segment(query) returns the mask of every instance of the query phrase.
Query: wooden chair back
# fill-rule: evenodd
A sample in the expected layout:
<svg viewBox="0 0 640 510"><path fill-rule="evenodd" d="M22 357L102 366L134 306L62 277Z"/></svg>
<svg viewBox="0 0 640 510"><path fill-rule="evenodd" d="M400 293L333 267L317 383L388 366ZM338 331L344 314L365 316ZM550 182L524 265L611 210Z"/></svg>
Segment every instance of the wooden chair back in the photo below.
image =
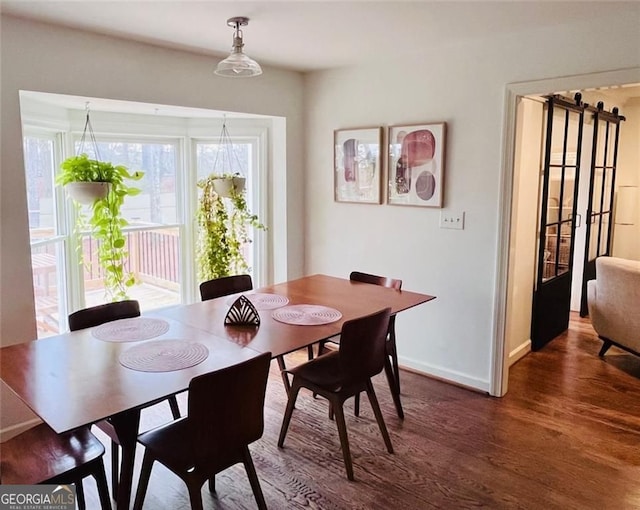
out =
<svg viewBox="0 0 640 510"><path fill-rule="evenodd" d="M386 354L386 342L390 319L391 309L387 308L378 312L345 322L342 328L339 349L339 355L341 372L346 378L346 383L366 381L368 379L381 372L384 366Z"/></svg>
<svg viewBox="0 0 640 510"><path fill-rule="evenodd" d="M188 413L189 429L192 440L195 465L203 470L216 469L216 464L224 466L225 461L236 456L239 450L260 438L263 434L264 424L263 414L267 380L272 353L264 353L256 357L230 367L193 378L189 386Z"/></svg>
<svg viewBox="0 0 640 510"><path fill-rule="evenodd" d="M401 290L402 284L402 280L389 278L356 271L352 271L350 275L350 280L355 281L372 284L395 289L397 290Z"/></svg>
<svg viewBox="0 0 640 510"><path fill-rule="evenodd" d="M392 288L396 290L401 290L402 284L402 280L385 277L361 272L353 271L350 275L350 280L382 286L383 287ZM389 325L389 334L395 342L395 315L392 315Z"/></svg>
<svg viewBox="0 0 640 510"><path fill-rule="evenodd" d="M45 423L42 423L1 444L2 455L0 459L0 483L12 485L55 484L76 484L77 502L79 510L86 510L86 506L82 481L85 477L92 476L96 482L102 510L111 510L111 502L109 498L107 481L103 463L104 445L90 432L88 427L81 427L72 431L58 434Z"/></svg>
<svg viewBox="0 0 640 510"><path fill-rule="evenodd" d="M68 319L70 331L74 331L94 327L109 322L121 319L132 318L140 316L140 309L138 301L134 300L124 300L122 301L109 303L83 309L70 314Z"/></svg>
<svg viewBox="0 0 640 510"><path fill-rule="evenodd" d="M249 291L253 289L252 279L250 275L244 274L246 275L237 275L213 279L205 282L201 283L199 288L202 301L213 299L224 296L241 292Z"/></svg>

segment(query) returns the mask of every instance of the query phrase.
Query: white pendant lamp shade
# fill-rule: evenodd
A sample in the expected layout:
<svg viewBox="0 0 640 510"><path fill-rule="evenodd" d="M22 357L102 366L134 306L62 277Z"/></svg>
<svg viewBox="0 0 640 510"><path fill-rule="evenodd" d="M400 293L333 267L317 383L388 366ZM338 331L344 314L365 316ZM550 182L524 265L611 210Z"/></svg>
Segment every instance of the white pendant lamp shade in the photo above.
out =
<svg viewBox="0 0 640 510"><path fill-rule="evenodd" d="M243 34L239 27L248 25L248 18L244 17L236 17L228 19L227 24L234 28L233 48L230 55L219 63L214 71L216 75L228 77L252 77L262 74L262 69L258 63L246 55L243 51Z"/></svg>

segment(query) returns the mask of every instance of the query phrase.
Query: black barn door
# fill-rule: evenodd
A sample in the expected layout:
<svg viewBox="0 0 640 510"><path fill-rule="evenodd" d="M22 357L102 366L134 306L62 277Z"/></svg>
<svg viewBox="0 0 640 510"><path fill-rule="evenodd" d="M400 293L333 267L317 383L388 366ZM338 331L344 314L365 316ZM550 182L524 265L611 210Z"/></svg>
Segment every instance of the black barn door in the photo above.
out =
<svg viewBox="0 0 640 510"><path fill-rule="evenodd" d="M532 332L532 349L538 350L569 327L572 270L576 209L577 202L584 113L585 107L581 101L581 95L577 93L574 100L555 95L547 98L546 113L545 151L541 176L539 211L539 239L536 283L533 301Z"/></svg>
<svg viewBox="0 0 640 510"><path fill-rule="evenodd" d="M599 102L594 112L593 128L594 126L590 177L589 196L587 209L586 238L583 269L580 314L583 318L588 314L587 293L587 281L595 278L595 259L600 256L607 256L611 255L612 231L613 221L612 216L617 160L620 125L624 117L618 115L618 109L614 108L612 112L605 112L603 103Z"/></svg>

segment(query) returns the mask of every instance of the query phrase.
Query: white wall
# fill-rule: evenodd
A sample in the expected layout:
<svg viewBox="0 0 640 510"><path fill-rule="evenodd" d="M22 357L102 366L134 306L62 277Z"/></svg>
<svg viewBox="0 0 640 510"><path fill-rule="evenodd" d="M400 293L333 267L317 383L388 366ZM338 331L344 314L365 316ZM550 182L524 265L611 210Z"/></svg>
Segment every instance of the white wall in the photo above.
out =
<svg viewBox="0 0 640 510"><path fill-rule="evenodd" d="M509 285L507 299L507 314L505 335L510 364L514 363L531 350L532 297L535 278L535 268L537 256L537 230L540 174L543 137L543 103L523 97L518 106L518 111L514 167L514 185L509 266Z"/></svg>
<svg viewBox="0 0 640 510"><path fill-rule="evenodd" d="M2 125L0 191L0 343L4 345L30 340L36 337L30 266L30 258L19 102L19 90L27 90L262 114L282 117L286 123L286 141L286 154L276 145L273 152L286 158L286 166L273 169L273 200L282 211L274 212L276 255L280 261L286 260L286 272L279 275L281 279L300 276L303 269L303 226L299 219L302 215L303 197L300 191L303 187L303 78L299 73L267 68L262 76L248 80L230 80L212 75L216 59L22 20L4 15L1 22L1 113ZM6 388L1 388L0 430L6 430L29 415Z"/></svg>
<svg viewBox="0 0 640 510"><path fill-rule="evenodd" d="M490 388L494 326L493 320L496 286L497 242L505 84L512 83L640 66L639 19L612 13L611 19L453 45L425 46L423 50L399 47L397 60L367 66L313 73L306 80L307 139L306 166L306 273L323 272L345 277L353 268L403 279L403 288L436 295L436 300L399 315L397 326L401 364L488 392ZM334 203L332 188L332 138L334 129L355 127L432 122L445 120L448 124L445 178L445 209L466 212L464 231L438 229L439 209Z"/></svg>
<svg viewBox="0 0 640 510"><path fill-rule="evenodd" d="M621 124L619 144L620 148L616 180L616 188L623 186L635 186L635 221L633 225L619 224L614 223L614 242L612 255L617 257L640 260L640 203L640 155L640 99L636 98L621 106L620 110L627 120Z"/></svg>

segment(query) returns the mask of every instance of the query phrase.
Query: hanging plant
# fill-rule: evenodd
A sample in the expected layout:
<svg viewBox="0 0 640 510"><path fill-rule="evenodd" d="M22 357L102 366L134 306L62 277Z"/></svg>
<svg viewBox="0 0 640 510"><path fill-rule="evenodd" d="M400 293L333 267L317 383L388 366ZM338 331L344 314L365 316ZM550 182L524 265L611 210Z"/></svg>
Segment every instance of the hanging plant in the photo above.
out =
<svg viewBox="0 0 640 510"><path fill-rule="evenodd" d="M250 269L243 253L243 247L252 241L248 229L257 229L266 230L265 226L260 222L257 215L251 213L248 208L244 186L240 187L231 186L228 197L224 197L216 191L216 181L220 179L230 179L235 176L229 174L213 174L199 181L198 186L202 191L196 216L198 227L198 241L196 258L198 266L198 278L202 281L238 274L247 273Z"/></svg>
<svg viewBox="0 0 640 510"><path fill-rule="evenodd" d="M213 163L213 173L196 183L202 191L196 216L198 227L198 236L196 258L198 266L198 278L202 281L238 274L248 273L250 269L243 253L243 247L252 242L249 229L267 230L255 214L251 213L246 202L245 177L238 171L233 171L234 163L238 170L242 167L227 128L225 119L223 123L215 159Z"/></svg>
<svg viewBox="0 0 640 510"><path fill-rule="evenodd" d="M127 299L127 289L136 283L135 276L126 270L125 265L128 255L125 236L122 229L129 224L121 215L121 208L126 197L139 195L140 189L127 185L127 181L138 181L144 176L143 172L131 172L124 166L89 158L87 154L83 153L63 160L61 170L56 179L58 185L69 186L75 183L101 183L106 192L94 197L83 195L75 198L77 219L74 231L78 239L78 248L82 264L82 238L88 229L90 234L98 243L98 261L104 273L104 283L108 298L112 301ZM84 144L85 134L89 131L97 153L97 147L87 112L87 119L82 139L81 148ZM91 214L86 214L80 204L89 203Z"/></svg>

